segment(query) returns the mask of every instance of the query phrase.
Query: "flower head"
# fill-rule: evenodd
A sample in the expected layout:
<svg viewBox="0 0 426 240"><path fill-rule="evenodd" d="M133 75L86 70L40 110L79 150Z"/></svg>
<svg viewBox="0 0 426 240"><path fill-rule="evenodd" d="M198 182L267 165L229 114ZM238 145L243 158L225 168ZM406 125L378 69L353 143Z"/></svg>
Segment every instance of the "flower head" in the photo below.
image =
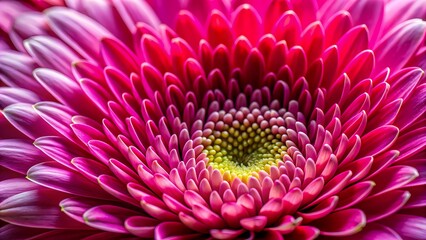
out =
<svg viewBox="0 0 426 240"><path fill-rule="evenodd" d="M36 238L99 239L137 237L143 238L216 239L256 238L263 239L313 239L319 237L338 237L358 239L420 239L426 236L425 200L426 88L424 73L426 66L426 5L424 1L353 0L181 1L147 0L80 1L76 0L59 1L35 0L30 2L0 1L0 194L0 239Z"/></svg>

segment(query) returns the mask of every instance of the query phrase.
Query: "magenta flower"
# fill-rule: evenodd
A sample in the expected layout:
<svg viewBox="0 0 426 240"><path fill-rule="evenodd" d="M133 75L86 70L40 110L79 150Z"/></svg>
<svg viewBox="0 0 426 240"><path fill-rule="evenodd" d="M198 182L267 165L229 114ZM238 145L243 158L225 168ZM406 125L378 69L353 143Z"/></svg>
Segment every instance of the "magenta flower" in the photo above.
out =
<svg viewBox="0 0 426 240"><path fill-rule="evenodd" d="M426 2L422 0L276 0L218 1L114 0L108 1L58 0L0 1L0 239L125 239L144 238L167 239L310 239L318 238L371 239L423 239L426 235L426 83L424 72L426 68Z"/></svg>

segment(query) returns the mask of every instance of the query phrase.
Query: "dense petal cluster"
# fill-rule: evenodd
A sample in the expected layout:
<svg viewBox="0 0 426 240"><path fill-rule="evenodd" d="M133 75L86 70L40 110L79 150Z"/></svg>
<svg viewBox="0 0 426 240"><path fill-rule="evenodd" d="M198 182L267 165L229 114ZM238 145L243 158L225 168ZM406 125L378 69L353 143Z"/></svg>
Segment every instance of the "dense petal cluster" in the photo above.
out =
<svg viewBox="0 0 426 240"><path fill-rule="evenodd" d="M69 0L0 1L0 239L130 239L134 238L177 239L312 239L316 238L373 239L422 239L426 234L426 77L426 4L425 0L222 0L205 1L127 0L97 1Z"/></svg>

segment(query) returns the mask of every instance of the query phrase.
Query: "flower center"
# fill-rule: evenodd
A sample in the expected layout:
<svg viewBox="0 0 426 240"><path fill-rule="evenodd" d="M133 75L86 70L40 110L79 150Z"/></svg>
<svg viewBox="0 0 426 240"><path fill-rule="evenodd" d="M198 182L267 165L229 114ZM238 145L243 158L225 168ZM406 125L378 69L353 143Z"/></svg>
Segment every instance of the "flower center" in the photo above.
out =
<svg viewBox="0 0 426 240"><path fill-rule="evenodd" d="M232 108L229 112L221 111L212 113L204 126L202 143L204 147L204 152L207 156L209 165L221 171L224 179L230 181L237 177L246 182L250 176L258 176L259 171L264 170L269 173L270 167L278 164L286 153L287 148L284 143L286 138L285 120L281 117L285 114L285 109L275 110L265 107L251 109L243 107L238 110Z"/></svg>

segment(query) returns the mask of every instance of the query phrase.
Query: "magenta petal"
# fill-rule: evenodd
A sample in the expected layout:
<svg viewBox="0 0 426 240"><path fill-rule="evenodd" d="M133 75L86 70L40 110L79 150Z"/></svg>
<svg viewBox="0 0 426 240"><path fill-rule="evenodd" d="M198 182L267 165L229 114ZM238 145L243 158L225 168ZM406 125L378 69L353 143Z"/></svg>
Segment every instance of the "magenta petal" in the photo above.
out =
<svg viewBox="0 0 426 240"><path fill-rule="evenodd" d="M22 139L0 139L0 166L2 166L17 172L20 173L25 174L32 166L45 161L49 161L49 158L36 148L34 146L30 141Z"/></svg>
<svg viewBox="0 0 426 240"><path fill-rule="evenodd" d="M114 5L118 11L121 17L131 32L134 32L135 30L136 23L141 22L149 24L152 27L157 29L160 24L160 22L156 15L149 4L144 1L113 1Z"/></svg>
<svg viewBox="0 0 426 240"><path fill-rule="evenodd" d="M147 196L142 196L142 199L140 203L141 207L151 216L162 221L174 221L178 220L178 216L175 214L169 211L167 207L164 203L164 202L159 199L155 197L150 195L145 195Z"/></svg>
<svg viewBox="0 0 426 240"><path fill-rule="evenodd" d="M61 201L59 204L63 212L73 219L82 223L85 223L83 216L84 213L91 208L97 206L101 204L103 204L104 203L98 200L97 200L80 197L70 197L72 198L67 198Z"/></svg>
<svg viewBox="0 0 426 240"><path fill-rule="evenodd" d="M374 182L370 181L366 181L364 182L360 182L351 186L347 188L342 191L337 195L339 198L338 204L336 210L341 210L352 206L367 197L375 185Z"/></svg>
<svg viewBox="0 0 426 240"><path fill-rule="evenodd" d="M90 230L79 230L79 231L64 229L65 230L59 229L55 230L51 230L42 234L41 234L34 236L34 235L29 239L34 240L40 240L38 239L51 240L59 239L68 240L81 239L85 239L94 235L98 231Z"/></svg>
<svg viewBox="0 0 426 240"><path fill-rule="evenodd" d="M73 109L77 112L86 115L91 116L95 116L101 114L95 107L95 104L86 96L81 88L77 82L59 72L46 68L40 68L33 72L34 76L40 84L46 88L58 101L67 106ZM80 96L77 98L74 96Z"/></svg>
<svg viewBox="0 0 426 240"><path fill-rule="evenodd" d="M426 84L422 84L414 89L409 97L404 101L398 114L395 120L395 125L402 129L406 128L408 126L421 116L426 110Z"/></svg>
<svg viewBox="0 0 426 240"><path fill-rule="evenodd" d="M104 37L111 37L111 34L102 26L92 19L82 14L72 10L64 8L51 8L46 13L50 26L55 33L66 43L83 56L88 59L99 59L100 39Z"/></svg>
<svg viewBox="0 0 426 240"><path fill-rule="evenodd" d="M101 187L107 192L118 199L124 202L126 202L136 206L139 206L139 202L134 199L128 192L126 188L126 185L124 184L114 177L104 174L102 174L102 175L98 177L98 182Z"/></svg>
<svg viewBox="0 0 426 240"><path fill-rule="evenodd" d="M51 127L38 115L30 104L21 103L17 103L9 106L3 109L3 113L10 123L23 133L33 140L39 137L49 135L58 135L58 133Z"/></svg>
<svg viewBox="0 0 426 240"><path fill-rule="evenodd" d="M389 239L402 240L401 236L396 233L393 229L387 226L381 224L373 223L369 223L362 231L354 235L350 236L347 237L347 239L355 240L362 239L375 239L373 240Z"/></svg>
<svg viewBox="0 0 426 240"><path fill-rule="evenodd" d="M255 44L259 38L261 34L261 21L260 17L257 12L256 9L249 5L242 5L234 12L233 29L237 37L241 35L247 37L249 41L253 44Z"/></svg>
<svg viewBox="0 0 426 240"><path fill-rule="evenodd" d="M73 110L63 105L53 102L39 102L33 106L37 113L51 126L57 131L67 138L72 142L76 143L77 145L84 146L78 140L73 133L70 127L72 116L76 114Z"/></svg>
<svg viewBox="0 0 426 240"><path fill-rule="evenodd" d="M301 239L312 240L316 238L320 235L320 230L315 227L309 226L297 226L291 234L288 235L290 235L290 239Z"/></svg>
<svg viewBox="0 0 426 240"><path fill-rule="evenodd" d="M379 154L385 150L394 143L397 138L399 131L397 127L390 125L377 128L366 134L361 138L362 145L360 152L363 156L373 155L372 156ZM369 144L367 143L375 142L375 144Z"/></svg>
<svg viewBox="0 0 426 240"><path fill-rule="evenodd" d="M140 213L134 211L129 209L116 206L108 205L97 206L92 208L88 210L84 213L83 217L87 225L106 231L120 233L128 233L124 225L126 219L132 216L139 215Z"/></svg>
<svg viewBox="0 0 426 240"><path fill-rule="evenodd" d="M9 178L9 179L1 181L0 184L0 189L2 190L0 193L0 202L4 200L5 199L20 193L23 192L39 189L41 188L40 186L35 184L31 182L26 179L18 178Z"/></svg>
<svg viewBox="0 0 426 240"><path fill-rule="evenodd" d="M263 216L255 216L257 217L245 218L240 220L240 222L241 226L250 231L258 232L259 231L263 230L267 223L267 218Z"/></svg>
<svg viewBox="0 0 426 240"><path fill-rule="evenodd" d="M192 230L191 230L181 223L177 222L161 222L155 229L155 239L174 239L174 237L181 239L190 239L191 235L193 236L191 237L196 237L198 236L194 234Z"/></svg>
<svg viewBox="0 0 426 240"><path fill-rule="evenodd" d="M384 170L368 180L370 180L376 183L376 185L373 189L373 194L376 195L391 191L398 188L403 186L412 181L419 176L418 172L415 168L408 166L393 166Z"/></svg>
<svg viewBox="0 0 426 240"><path fill-rule="evenodd" d="M102 41L101 52L104 59L107 65L112 66L123 71L124 73L129 74L132 72L138 72L139 66L138 62L136 60L137 57L121 42L110 38L103 38Z"/></svg>
<svg viewBox="0 0 426 240"><path fill-rule="evenodd" d="M402 239L423 239L426 234L426 230L424 226L426 226L426 218L424 217L400 214L393 214L393 215L379 222L380 223L392 229L400 235Z"/></svg>
<svg viewBox="0 0 426 240"><path fill-rule="evenodd" d="M23 227L11 224L6 224L1 227L0 228L0 236L5 239L28 239L41 233L46 232L46 229L42 229L32 228Z"/></svg>
<svg viewBox="0 0 426 240"><path fill-rule="evenodd" d="M213 228L221 228L225 226L224 221L221 217L206 207L201 205L195 204L193 207L193 213L196 218L205 224L206 224Z"/></svg>
<svg viewBox="0 0 426 240"><path fill-rule="evenodd" d="M213 229L209 231L211 235L212 236L217 239L234 239L236 238L244 232L244 230L225 229Z"/></svg>
<svg viewBox="0 0 426 240"><path fill-rule="evenodd" d="M357 209L346 209L341 211L335 212L323 218L313 222L311 224L315 226L320 230L322 235L329 236L348 236L360 231L366 224L366 219L365 215L361 210Z"/></svg>
<svg viewBox="0 0 426 240"><path fill-rule="evenodd" d="M423 40L426 29L426 23L419 19L413 19L400 24L397 26L387 34L384 38L377 46L374 50L376 57L377 66L376 67L376 72L388 67L393 71L399 70L403 66L404 66L416 50ZM397 61L394 59L398 59Z"/></svg>
<svg viewBox="0 0 426 240"><path fill-rule="evenodd" d="M322 218L330 214L336 207L339 200L337 196L333 196L323 201L311 210L310 211L305 213L301 212L298 212L298 216L299 214L303 219L303 223L307 223L312 221L318 219Z"/></svg>
<svg viewBox="0 0 426 240"><path fill-rule="evenodd" d="M33 92L26 89L21 88L1 87L0 88L0 108L4 108L10 105L21 102L22 103L26 103L33 104L42 100Z"/></svg>
<svg viewBox="0 0 426 240"><path fill-rule="evenodd" d="M0 54L0 63L1 81L6 85L12 87L18 87L26 89L32 91L41 97L45 99L52 99L50 95L39 83L34 80L32 76L32 72L37 66L34 61L30 57L25 54L12 51L2 51Z"/></svg>
<svg viewBox="0 0 426 240"><path fill-rule="evenodd" d="M62 199L67 197L67 195L48 189L40 189L38 190L26 191L10 197L0 203L0 219L7 222L22 226L41 228L78 229L87 229L87 226L71 219L62 212L60 210L58 204Z"/></svg>
<svg viewBox="0 0 426 240"><path fill-rule="evenodd" d="M78 148L72 143L62 137L51 136L39 137L34 143L34 147L35 146L39 149L45 154L54 160L74 170L74 166L70 163L72 159L77 156L88 156L88 153L84 152L83 150Z"/></svg>
<svg viewBox="0 0 426 240"><path fill-rule="evenodd" d="M141 216L134 216L126 219L125 224L125 228L131 233L139 237L146 238L153 238L156 226L159 224L159 221L155 219L147 217Z"/></svg>
<svg viewBox="0 0 426 240"><path fill-rule="evenodd" d="M29 169L27 174L27 178L36 183L56 190L68 193L89 197L105 199L111 199L106 193L102 191L98 185L94 184L86 179L81 175L73 170L67 168L60 164L56 162L44 162L36 165Z"/></svg>
<svg viewBox="0 0 426 240"><path fill-rule="evenodd" d="M70 76L72 75L71 70L71 63L81 58L71 50L62 42L55 38L47 36L35 36L25 41L24 44L25 47L29 53L41 67L47 68L51 69L56 70Z"/></svg>
<svg viewBox="0 0 426 240"><path fill-rule="evenodd" d="M364 200L356 206L365 212L367 218L367 222L373 222L391 215L397 211L402 207L403 207L410 197L410 193L407 191L394 190L394 191L387 192L373 197L370 197ZM386 201L382 200L386 199Z"/></svg>

